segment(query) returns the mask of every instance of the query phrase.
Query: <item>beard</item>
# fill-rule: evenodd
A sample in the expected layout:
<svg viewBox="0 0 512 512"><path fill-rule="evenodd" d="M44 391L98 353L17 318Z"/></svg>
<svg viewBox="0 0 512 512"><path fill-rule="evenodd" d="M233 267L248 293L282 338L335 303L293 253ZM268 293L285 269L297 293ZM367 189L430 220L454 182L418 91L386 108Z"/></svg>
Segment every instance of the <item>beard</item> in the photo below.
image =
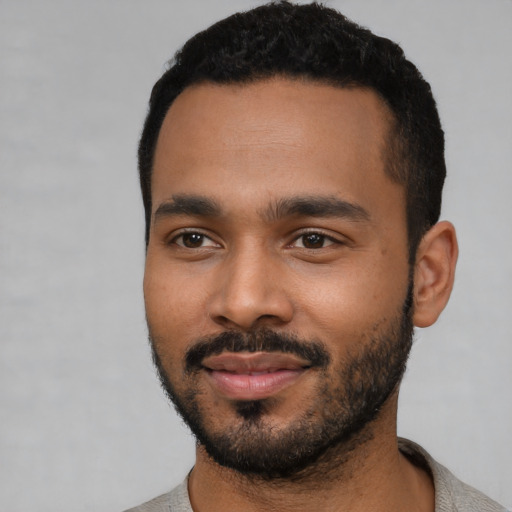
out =
<svg viewBox="0 0 512 512"><path fill-rule="evenodd" d="M361 335L357 343L350 343L356 348L335 365L321 340L305 340L293 335L262 329L246 333L227 331L217 336L197 340L186 353L181 375L172 377L158 351L158 346L165 343L164 339L150 336L153 358L163 389L199 443L216 463L248 477L270 480L300 480L315 471L326 478L330 468L341 465L355 447L365 442L372 435L366 428L377 418L382 407L398 387L404 373L412 344L413 331L412 314L412 282L401 311L386 326L376 325L368 332ZM211 428L211 408L207 412L201 402L203 393L197 380L203 368L201 362L209 356L225 352L276 352L293 354L309 361L309 367L319 374L314 392L314 400L310 400L296 419L285 427L278 427L269 420L269 414L280 405L277 398L272 397L259 400L235 401L231 404L237 420L222 429Z"/></svg>

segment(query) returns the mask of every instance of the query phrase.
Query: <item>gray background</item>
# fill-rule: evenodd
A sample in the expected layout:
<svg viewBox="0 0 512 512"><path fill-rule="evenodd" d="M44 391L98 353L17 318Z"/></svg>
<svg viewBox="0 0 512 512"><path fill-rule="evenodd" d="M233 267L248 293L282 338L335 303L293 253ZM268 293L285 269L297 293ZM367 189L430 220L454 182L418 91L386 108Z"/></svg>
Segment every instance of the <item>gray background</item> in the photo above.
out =
<svg viewBox="0 0 512 512"><path fill-rule="evenodd" d="M0 232L0 342L0 510L10 511L119 511L169 489L183 478L193 462L193 441L164 399L154 375L147 345L141 289L143 266L143 216L136 175L136 146L151 86L163 70L165 61L190 35L230 13L256 5L258 1L234 0L211 1L61 0L0 0ZM508 0L421 1L415 0L343 0L328 2L377 32L399 41L433 86L446 132L449 173L443 215L458 227L461 251L455 290L448 308L436 326L419 332L403 387L398 432L421 443L458 476L512 507L512 402L510 398L512 347L509 323L512 308L511 163L512 2Z"/></svg>

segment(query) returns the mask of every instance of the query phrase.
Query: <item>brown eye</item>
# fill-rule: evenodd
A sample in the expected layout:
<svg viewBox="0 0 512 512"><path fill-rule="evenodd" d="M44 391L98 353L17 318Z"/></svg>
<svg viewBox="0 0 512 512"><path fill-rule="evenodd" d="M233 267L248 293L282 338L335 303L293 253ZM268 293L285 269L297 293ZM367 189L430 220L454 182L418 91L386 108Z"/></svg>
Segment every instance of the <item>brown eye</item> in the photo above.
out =
<svg viewBox="0 0 512 512"><path fill-rule="evenodd" d="M324 247L326 237L318 233L310 233L302 236L301 239L303 247L310 249L316 249Z"/></svg>
<svg viewBox="0 0 512 512"><path fill-rule="evenodd" d="M207 236L199 232L185 232L174 238L172 242L177 245L189 249L193 249L209 247L218 247L217 243Z"/></svg>
<svg viewBox="0 0 512 512"><path fill-rule="evenodd" d="M182 242L185 247L190 248L196 248L201 247L204 241L205 236L199 233L186 233L181 236Z"/></svg>
<svg viewBox="0 0 512 512"><path fill-rule="evenodd" d="M332 237L324 234L320 232L312 231L310 232L306 232L299 236L292 242L291 246L298 248L305 249L313 250L318 249L323 249L335 245L339 245L341 242L332 238Z"/></svg>

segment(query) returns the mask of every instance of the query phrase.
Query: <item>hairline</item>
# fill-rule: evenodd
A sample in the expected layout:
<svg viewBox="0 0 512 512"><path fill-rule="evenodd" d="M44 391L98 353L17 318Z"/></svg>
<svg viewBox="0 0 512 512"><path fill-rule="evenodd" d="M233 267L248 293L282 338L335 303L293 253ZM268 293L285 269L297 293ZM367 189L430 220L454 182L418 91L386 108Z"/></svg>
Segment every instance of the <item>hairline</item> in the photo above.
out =
<svg viewBox="0 0 512 512"><path fill-rule="evenodd" d="M187 83L174 97L167 107L165 114L161 120L151 153L151 162L146 177L149 181L148 197L149 201L149 214L146 239L146 249L149 243L152 215L152 178L156 151L164 123L174 103L185 91L205 85L212 85L220 87L227 86L235 86L244 87L254 84L269 82L278 79L282 79L293 82L333 87L339 89L354 89L370 91L377 97L382 108L383 120L387 124L384 136L383 144L380 149L382 157L384 174L394 183L398 184L404 188L404 209L410 254L412 259L418 242L411 239L412 235L408 212L409 208L408 174L406 170L407 162L403 151L404 138L400 133L400 122L386 98L374 87L352 80L345 83L341 80L330 79L326 77L316 77L305 74L293 74L285 72L275 72L273 73L261 73L240 79L222 80L215 80L205 77Z"/></svg>

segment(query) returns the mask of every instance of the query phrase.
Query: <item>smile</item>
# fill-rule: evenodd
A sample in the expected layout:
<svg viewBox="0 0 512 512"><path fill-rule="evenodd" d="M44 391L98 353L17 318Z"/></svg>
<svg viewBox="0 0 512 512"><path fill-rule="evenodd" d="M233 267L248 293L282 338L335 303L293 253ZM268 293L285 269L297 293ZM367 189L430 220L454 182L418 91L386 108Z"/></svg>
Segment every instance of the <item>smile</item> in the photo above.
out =
<svg viewBox="0 0 512 512"><path fill-rule="evenodd" d="M226 353L206 358L203 362L203 366L206 370L210 383L216 392L229 399L236 400L255 400L267 398L275 395L294 384L310 367L308 362L293 355L280 353L262 353Z"/></svg>

